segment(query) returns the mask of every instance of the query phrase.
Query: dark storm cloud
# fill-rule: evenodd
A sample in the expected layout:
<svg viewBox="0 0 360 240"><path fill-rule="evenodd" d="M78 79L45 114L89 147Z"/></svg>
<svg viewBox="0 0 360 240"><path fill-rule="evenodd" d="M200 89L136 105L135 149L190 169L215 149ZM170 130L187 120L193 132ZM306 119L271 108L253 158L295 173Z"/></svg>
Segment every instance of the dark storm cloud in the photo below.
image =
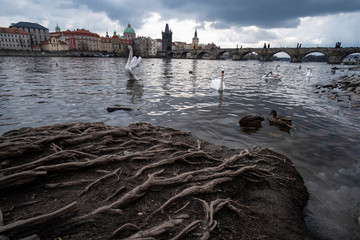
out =
<svg viewBox="0 0 360 240"><path fill-rule="evenodd" d="M291 27L296 27L299 23L299 18L309 16L319 16L343 12L349 12L360 11L360 0L349 0L345 1L339 0L250 0L226 0L218 1L214 0L200 1L182 0L184 1L170 0L163 0L164 6L169 9L176 9L181 12L191 13L200 20L217 21L223 26L224 24L242 26L255 25L262 28Z"/></svg>
<svg viewBox="0 0 360 240"><path fill-rule="evenodd" d="M135 28L139 28L142 24L141 22L142 18L146 16L149 11L157 12L160 11L161 13L161 2L157 1L145 0L138 1L134 0L124 0L118 1L114 0L110 1L83 0L82 0L77 0L79 1L74 1L74 4L81 4L86 6L90 9L95 12L106 12L109 17L113 20L118 20L122 24L126 24L130 22Z"/></svg>
<svg viewBox="0 0 360 240"><path fill-rule="evenodd" d="M86 5L94 11L105 11L114 20L118 20L123 24L130 21L136 27L140 27L142 18L148 11L157 12L165 19L176 18L180 19L189 18L194 18L198 21L208 21L217 22L214 27L246 26L253 25L264 28L272 28L295 27L300 23L300 17L313 16L321 16L329 14L360 11L360 0L254 0L208 0L204 1L188 0L163 0L153 1L149 0L117 1L110 1L78 0L77 2Z"/></svg>

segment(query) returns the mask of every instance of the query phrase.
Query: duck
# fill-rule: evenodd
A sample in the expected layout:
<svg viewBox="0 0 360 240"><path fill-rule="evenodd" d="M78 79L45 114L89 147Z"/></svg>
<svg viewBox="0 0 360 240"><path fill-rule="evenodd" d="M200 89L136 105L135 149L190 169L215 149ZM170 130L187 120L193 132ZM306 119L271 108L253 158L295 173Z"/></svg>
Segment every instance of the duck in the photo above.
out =
<svg viewBox="0 0 360 240"><path fill-rule="evenodd" d="M263 122L265 118L259 115L250 115L242 117L239 121L239 123L241 127L252 127L257 128L261 127L262 120Z"/></svg>
<svg viewBox="0 0 360 240"><path fill-rule="evenodd" d="M274 110L272 110L269 115L272 115L272 119L269 119L269 121L270 125L274 125L282 129L291 130L289 129L293 128L292 120L290 118L282 116L278 116L276 111Z"/></svg>
<svg viewBox="0 0 360 240"><path fill-rule="evenodd" d="M223 79L224 75L224 71L222 71L221 74L221 79L215 79L211 80L210 87L210 88L215 90L222 91L225 89L225 84Z"/></svg>

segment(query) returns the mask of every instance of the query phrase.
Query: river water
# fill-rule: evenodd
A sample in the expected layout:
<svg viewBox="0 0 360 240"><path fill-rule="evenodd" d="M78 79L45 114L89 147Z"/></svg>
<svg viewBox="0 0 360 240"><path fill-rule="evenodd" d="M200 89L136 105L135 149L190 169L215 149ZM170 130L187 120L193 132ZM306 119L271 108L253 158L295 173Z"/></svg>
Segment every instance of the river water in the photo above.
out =
<svg viewBox="0 0 360 240"><path fill-rule="evenodd" d="M298 64L285 62L230 61L159 59L143 59L144 75L141 80L132 80L125 74L124 67L127 59L109 58L42 58L0 57L0 134L21 127L35 127L60 123L100 121L113 126L126 126L132 122L143 121L190 132L195 136L219 145L240 149L256 145L270 148L289 157L303 177L311 197L305 212L305 218L310 229L322 239L360 239L360 225L357 220L360 214L360 107L349 108L347 103L340 103L324 95L316 93L315 85L329 83L340 76L358 72L339 71L334 74L330 73L333 66L325 63L306 63ZM289 133L284 132L264 121L261 129L251 133L243 131L238 124L240 117L250 114L268 115L273 108L280 114L292 117L295 128ZM220 78L221 70L225 71L225 82L226 88L221 97L217 91L210 90L209 86L212 78ZM274 70L279 63L278 72L284 76L280 82L267 82L260 77L269 70ZM108 113L106 109L114 106L132 107L133 111L119 111ZM309 81L305 76L307 67L313 67L313 76Z"/></svg>

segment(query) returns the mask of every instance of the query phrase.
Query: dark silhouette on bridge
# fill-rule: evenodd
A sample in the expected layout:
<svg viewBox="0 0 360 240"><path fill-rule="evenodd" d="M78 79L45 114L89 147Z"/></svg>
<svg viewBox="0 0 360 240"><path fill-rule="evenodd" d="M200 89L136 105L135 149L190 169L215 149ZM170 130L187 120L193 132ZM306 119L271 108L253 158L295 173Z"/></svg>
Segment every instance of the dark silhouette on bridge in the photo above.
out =
<svg viewBox="0 0 360 240"><path fill-rule="evenodd" d="M353 53L360 53L360 47L333 48L327 47L302 48L297 47L298 48L224 48L204 49L182 50L174 50L160 53L161 57L178 58L188 58L189 54L191 59L201 59L206 53L210 59L221 59L222 55L227 52L231 54L233 60L245 60L245 56L250 53L256 53L259 57L259 61L272 61L272 57L276 54L282 52L287 53L290 57L290 62L301 63L304 57L309 54L316 52L323 53L328 59L328 64L340 64L345 57Z"/></svg>

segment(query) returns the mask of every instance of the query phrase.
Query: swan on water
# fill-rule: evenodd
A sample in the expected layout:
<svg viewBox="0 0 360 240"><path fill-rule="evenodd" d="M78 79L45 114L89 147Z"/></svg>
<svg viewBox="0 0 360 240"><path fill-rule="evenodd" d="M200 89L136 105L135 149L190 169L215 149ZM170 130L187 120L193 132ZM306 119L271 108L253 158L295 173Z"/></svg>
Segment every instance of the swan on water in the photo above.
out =
<svg viewBox="0 0 360 240"><path fill-rule="evenodd" d="M125 71L132 77L137 80L138 80L142 77L140 76L142 73L142 59L139 55L139 57L133 56L133 50L131 46L129 45L128 44L129 54L128 60L125 66Z"/></svg>
<svg viewBox="0 0 360 240"><path fill-rule="evenodd" d="M282 76L280 74L274 73L271 71L269 72L265 75L262 76L263 79L268 80L281 80Z"/></svg>
<svg viewBox="0 0 360 240"><path fill-rule="evenodd" d="M313 76L312 72L312 68L307 68L306 78L307 77L309 79Z"/></svg>
<svg viewBox="0 0 360 240"><path fill-rule="evenodd" d="M262 76L263 79L268 80L281 80L282 76L278 73L278 69L280 66L281 65L277 65L276 68L275 72L271 71L270 71L266 74Z"/></svg>
<svg viewBox="0 0 360 240"><path fill-rule="evenodd" d="M212 79L211 81L210 88L215 90L222 91L225 89L225 84L223 79L224 75L224 71L222 71L221 74L221 79Z"/></svg>

